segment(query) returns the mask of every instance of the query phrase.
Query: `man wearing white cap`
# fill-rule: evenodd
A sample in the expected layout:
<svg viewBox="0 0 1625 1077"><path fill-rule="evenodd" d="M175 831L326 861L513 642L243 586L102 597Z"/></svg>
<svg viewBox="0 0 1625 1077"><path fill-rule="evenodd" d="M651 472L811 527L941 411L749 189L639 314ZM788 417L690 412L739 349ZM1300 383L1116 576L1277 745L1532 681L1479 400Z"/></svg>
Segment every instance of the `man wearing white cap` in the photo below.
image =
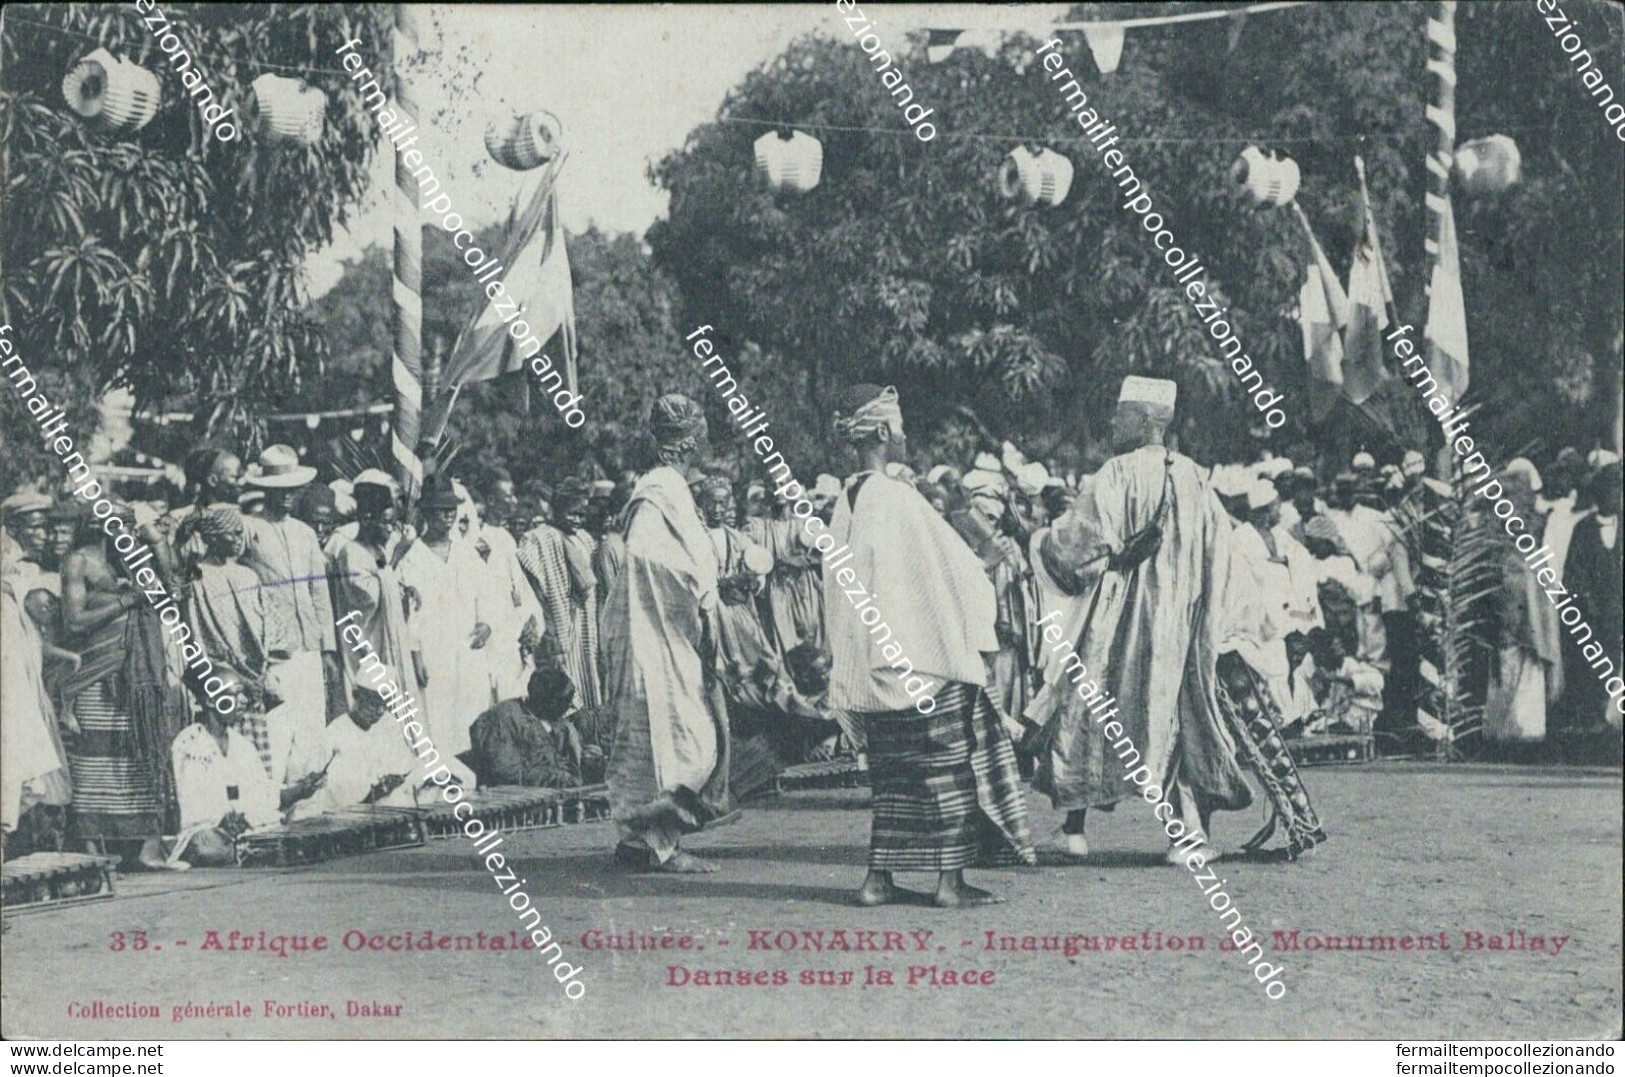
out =
<svg viewBox="0 0 1625 1077"><path fill-rule="evenodd" d="M327 563L318 536L306 523L289 514L295 497L315 478L316 468L300 464L297 452L288 445L271 445L260 454L257 473L250 473L245 481L265 494L262 515L244 517L245 547L242 561L258 575L264 602L275 614L269 622L284 626L289 637L279 645L291 657L273 663L269 676L285 703L266 715L272 742L274 771L271 778L279 788L323 767L327 700L341 677L327 574Z"/></svg>
<svg viewBox="0 0 1625 1077"><path fill-rule="evenodd" d="M1170 380L1125 378L1111 426L1114 455L1099 471L1091 488L1054 527L1065 532L1074 516L1097 516L1099 535L1111 556L1090 600L1094 608L1072 645L1084 671L1076 676L1057 677L1039 694L1027 716L1054 734L1040 758L1037 784L1067 816L1067 850L1075 856L1087 855L1084 827L1087 810L1141 797L1154 783L1178 816L1161 824L1169 835L1206 830L1211 811L1243 809L1253 798L1219 714L1215 686L1220 626L1220 602L1230 522L1197 464L1163 445L1174 411L1176 387ZM1126 744L1138 753L1141 768L1125 767ZM1170 862L1184 863L1184 855L1170 850ZM1148 776L1142 787L1131 774Z"/></svg>
<svg viewBox="0 0 1625 1077"><path fill-rule="evenodd" d="M1293 696L1285 637L1295 632L1305 634L1324 624L1318 598L1317 570L1310 553L1279 526L1279 496L1273 483L1260 476L1246 494L1247 520L1232 532L1230 574L1224 602L1227 624L1221 652L1233 651L1266 682L1284 725L1302 717Z"/></svg>

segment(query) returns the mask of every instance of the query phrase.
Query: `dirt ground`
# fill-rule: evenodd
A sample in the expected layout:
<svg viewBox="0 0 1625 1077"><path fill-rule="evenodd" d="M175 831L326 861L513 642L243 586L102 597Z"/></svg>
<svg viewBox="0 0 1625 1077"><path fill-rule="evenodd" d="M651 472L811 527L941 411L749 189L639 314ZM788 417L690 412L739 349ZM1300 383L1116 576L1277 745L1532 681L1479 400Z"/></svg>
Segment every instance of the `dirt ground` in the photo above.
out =
<svg viewBox="0 0 1625 1077"><path fill-rule="evenodd" d="M1621 1030L1621 772L1611 770L1382 764L1309 770L1306 779L1332 841L1297 866L1223 859L1217 873L1287 989L1272 1001L1239 954L1219 950L1223 927L1189 871L1165 865L1149 808L1133 803L1091 819L1092 863L971 873L1009 900L993 910L856 909L848 897L862 876L868 824L864 790L807 791L753 807L739 824L693 841L724 870L704 879L628 875L609 862L613 831L604 823L512 835L502 846L587 991L571 1001L540 954L527 950L346 950L344 941L402 946L483 931L508 941L519 920L465 839L285 871L209 871L123 878L113 901L6 917L0 1026L7 1037L127 1038L264 1037L1365 1037L1405 1039L1619 1037ZM211 930L227 946L231 932L325 936L327 949L282 955L208 948ZM1220 847L1234 850L1261 822L1256 810L1217 823ZM1034 834L1042 849L1056 847L1059 816L1032 799ZM605 938L632 932L662 949L639 951L601 949ZM157 1017L93 1016L97 1006L157 1006ZM1384 949L1328 950L1331 937L1374 936ZM1058 949L1021 949L1023 936L1057 936ZM988 934L1011 937L1012 951L988 949Z"/></svg>

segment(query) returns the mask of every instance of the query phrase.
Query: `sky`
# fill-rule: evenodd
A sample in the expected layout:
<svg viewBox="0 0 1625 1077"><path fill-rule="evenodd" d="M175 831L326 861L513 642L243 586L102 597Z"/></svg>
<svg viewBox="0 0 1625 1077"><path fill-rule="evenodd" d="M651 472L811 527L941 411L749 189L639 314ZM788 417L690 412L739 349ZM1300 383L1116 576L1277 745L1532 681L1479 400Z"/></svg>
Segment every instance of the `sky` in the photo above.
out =
<svg viewBox="0 0 1625 1077"><path fill-rule="evenodd" d="M726 92L806 32L857 42L842 10L828 4L585 5L581 6L432 5L422 23L422 46L438 61L419 75L417 94L427 114L454 96L461 106L427 131L417 145L452 199L454 211L479 226L504 218L522 177L491 162L483 146L484 129L490 118L542 108L559 116L570 157L559 182L560 211L567 230L580 232L595 223L601 230L641 233L665 211L667 198L647 180L647 166L682 145L691 129L714 118ZM380 140L371 190L347 232L307 263L307 280L313 297L336 284L344 260L356 258L367 245L390 243L393 151ZM996 8L883 4L856 7L887 47L902 47L908 31L968 17L1047 21L1065 12L1067 4Z"/></svg>

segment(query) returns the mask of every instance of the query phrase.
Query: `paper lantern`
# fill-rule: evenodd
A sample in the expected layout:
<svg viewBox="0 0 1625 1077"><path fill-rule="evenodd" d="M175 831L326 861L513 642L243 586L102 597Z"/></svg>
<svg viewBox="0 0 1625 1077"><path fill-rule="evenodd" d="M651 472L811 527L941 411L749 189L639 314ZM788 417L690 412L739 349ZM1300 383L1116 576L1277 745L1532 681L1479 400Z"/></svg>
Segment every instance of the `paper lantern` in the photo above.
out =
<svg viewBox="0 0 1625 1077"><path fill-rule="evenodd" d="M1256 204L1264 206L1282 206L1292 203L1300 185L1300 171L1296 162L1283 156L1272 156L1254 146L1244 151L1229 171L1232 181L1243 189Z"/></svg>
<svg viewBox="0 0 1625 1077"><path fill-rule="evenodd" d="M136 64L118 58L103 48L98 48L80 60L63 78L62 91L69 107L99 128L108 131L140 130L155 116L159 101L159 82L157 76Z"/></svg>
<svg viewBox="0 0 1625 1077"><path fill-rule="evenodd" d="M1455 150L1454 169L1466 190L1473 195L1487 195L1500 193L1518 182L1521 169L1521 156L1515 141L1506 135L1494 135L1465 142Z"/></svg>
<svg viewBox="0 0 1625 1077"><path fill-rule="evenodd" d="M1035 151L1026 147L1016 147L1002 162L999 173L999 189L1004 197L1038 205L1057 205L1066 198L1073 176L1073 165L1067 157L1046 148Z"/></svg>
<svg viewBox="0 0 1625 1077"><path fill-rule="evenodd" d="M494 120L485 131L485 145L492 158L507 168L519 171L532 170L556 158L562 147L562 123L551 113L543 110Z"/></svg>
<svg viewBox="0 0 1625 1077"><path fill-rule="evenodd" d="M298 79L265 74L254 80L252 87L262 117L273 137L308 145L316 143L321 137L327 101L326 94Z"/></svg>
<svg viewBox="0 0 1625 1077"><path fill-rule="evenodd" d="M805 193L817 187L821 177L822 161L822 146L819 140L803 132L790 133L771 132L763 135L754 143L756 170L773 190Z"/></svg>

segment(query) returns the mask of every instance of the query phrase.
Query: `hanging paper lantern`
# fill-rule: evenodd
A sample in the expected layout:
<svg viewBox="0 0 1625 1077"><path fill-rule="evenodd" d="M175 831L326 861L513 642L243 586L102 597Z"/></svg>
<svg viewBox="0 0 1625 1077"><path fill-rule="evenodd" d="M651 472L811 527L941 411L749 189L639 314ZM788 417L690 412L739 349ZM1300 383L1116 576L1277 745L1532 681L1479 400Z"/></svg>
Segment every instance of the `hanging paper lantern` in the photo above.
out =
<svg viewBox="0 0 1625 1077"><path fill-rule="evenodd" d="M1252 145L1241 154L1230 170L1231 180L1243 189L1255 203L1265 206L1280 206L1290 204L1294 199L1300 184L1300 170L1296 162L1283 156L1268 154Z"/></svg>
<svg viewBox="0 0 1625 1077"><path fill-rule="evenodd" d="M754 143L756 170L775 191L805 193L817 187L821 177L822 161L822 146L819 140L803 132L790 133L771 132L763 135Z"/></svg>
<svg viewBox="0 0 1625 1077"><path fill-rule="evenodd" d="M62 91L69 107L99 128L109 131L140 130L155 116L159 101L159 82L157 76L136 64L118 58L103 48L98 48L80 60L63 78Z"/></svg>
<svg viewBox="0 0 1625 1077"><path fill-rule="evenodd" d="M1519 182L1521 168L1521 156L1515 141L1506 135L1493 135L1465 142L1455 150L1454 168L1465 189L1474 196L1496 194Z"/></svg>
<svg viewBox="0 0 1625 1077"><path fill-rule="evenodd" d="M492 158L506 167L518 171L532 170L554 159L562 148L562 123L551 113L543 110L493 120L485 131L485 145Z"/></svg>
<svg viewBox="0 0 1625 1077"><path fill-rule="evenodd" d="M262 117L274 137L310 145L320 140L327 101L326 94L298 79L265 74L254 80L252 87Z"/></svg>
<svg viewBox="0 0 1625 1077"><path fill-rule="evenodd" d="M1066 198L1073 176L1073 166L1068 158L1047 148L1036 150L1018 146L1002 161L998 179L1000 191L1005 198L1016 199L1028 204L1057 205Z"/></svg>

